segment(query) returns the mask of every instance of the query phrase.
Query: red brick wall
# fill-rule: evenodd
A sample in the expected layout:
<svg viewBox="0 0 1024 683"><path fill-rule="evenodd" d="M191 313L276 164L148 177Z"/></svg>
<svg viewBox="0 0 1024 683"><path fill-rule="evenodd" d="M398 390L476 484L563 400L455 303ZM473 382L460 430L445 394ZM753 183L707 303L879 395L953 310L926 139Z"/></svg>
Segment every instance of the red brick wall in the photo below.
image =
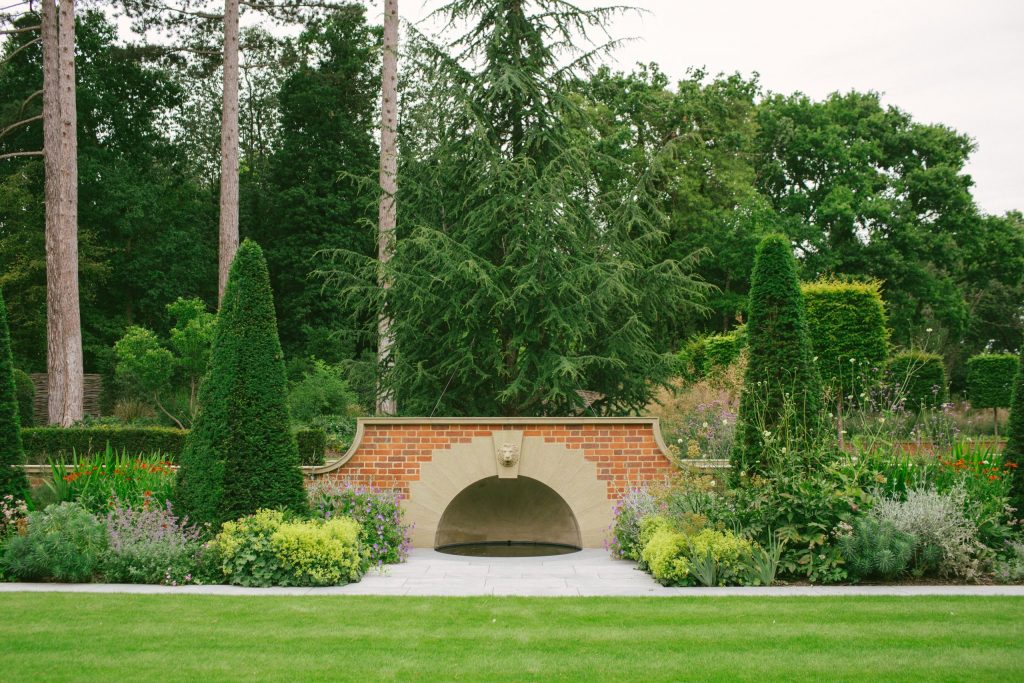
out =
<svg viewBox="0 0 1024 683"><path fill-rule="evenodd" d="M419 480L421 464L443 456L452 444L467 443L477 437L490 437L494 430L522 430L525 437L543 437L547 443L562 443L569 449L582 451L585 459L596 464L598 480L606 482L608 499L617 499L630 488L642 482L662 480L675 469L657 443L653 423L615 422L554 424L550 423L439 424L435 422L417 423L365 424L362 438L350 460L341 467L320 476L396 491L408 496L410 482Z"/></svg>

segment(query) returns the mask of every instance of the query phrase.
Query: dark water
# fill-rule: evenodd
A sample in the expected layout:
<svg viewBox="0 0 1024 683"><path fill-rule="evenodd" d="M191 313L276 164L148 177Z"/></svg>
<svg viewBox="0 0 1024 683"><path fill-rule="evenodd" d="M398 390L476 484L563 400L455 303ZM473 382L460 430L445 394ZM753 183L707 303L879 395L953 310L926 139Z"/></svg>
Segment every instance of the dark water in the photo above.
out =
<svg viewBox="0 0 1024 683"><path fill-rule="evenodd" d="M484 557L530 557L560 555L578 552L581 548L560 544L534 542L498 541L449 545L436 548L438 552L461 556Z"/></svg>

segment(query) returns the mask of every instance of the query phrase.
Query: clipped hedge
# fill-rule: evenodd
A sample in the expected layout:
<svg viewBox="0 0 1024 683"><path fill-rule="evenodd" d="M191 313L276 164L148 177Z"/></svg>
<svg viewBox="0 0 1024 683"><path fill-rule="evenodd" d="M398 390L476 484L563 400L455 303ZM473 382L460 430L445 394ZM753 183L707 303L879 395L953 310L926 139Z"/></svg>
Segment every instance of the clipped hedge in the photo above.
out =
<svg viewBox="0 0 1024 683"><path fill-rule="evenodd" d="M20 419L20 424L23 429L32 426L34 422L34 407L35 387L29 375L23 371L15 368L13 372L17 402Z"/></svg>
<svg viewBox="0 0 1024 683"><path fill-rule="evenodd" d="M831 278L802 285L809 336L817 361L817 368L824 384L845 396L856 397L880 377L888 354L888 334L885 311L879 282L842 282Z"/></svg>
<svg viewBox="0 0 1024 683"><path fill-rule="evenodd" d="M188 430L162 427L38 427L21 430L27 459L31 462L43 463L50 459L68 459L74 454L81 456L105 450L108 443L116 452L125 451L132 455L139 454L163 453L175 458L181 453Z"/></svg>
<svg viewBox="0 0 1024 683"><path fill-rule="evenodd" d="M74 452L80 456L104 451L108 442L116 452L126 451L133 455L159 452L176 458L181 452L189 430L161 427L41 427L24 429L21 434L28 462L44 463L51 459L70 459ZM295 432L303 465L321 465L325 463L326 435L322 430L304 429Z"/></svg>
<svg viewBox="0 0 1024 683"><path fill-rule="evenodd" d="M676 356L677 372L687 382L698 382L716 370L725 368L738 360L747 343L746 327L740 327L727 333L700 336L690 340Z"/></svg>
<svg viewBox="0 0 1024 683"><path fill-rule="evenodd" d="M935 408L944 403L948 397L946 373L942 357L937 354L918 351L904 351L893 356L889 361L886 374L889 386L894 395L902 399L905 409L915 412L925 408Z"/></svg>
<svg viewBox="0 0 1024 683"><path fill-rule="evenodd" d="M968 396L972 407L977 409L1009 407L1012 401L1013 381L1017 371L1018 357L1014 354L979 354L968 359L967 366Z"/></svg>
<svg viewBox="0 0 1024 683"><path fill-rule="evenodd" d="M325 464L325 456L327 445L327 435L323 430L315 429L304 429L296 431L296 438L302 465L318 466Z"/></svg>

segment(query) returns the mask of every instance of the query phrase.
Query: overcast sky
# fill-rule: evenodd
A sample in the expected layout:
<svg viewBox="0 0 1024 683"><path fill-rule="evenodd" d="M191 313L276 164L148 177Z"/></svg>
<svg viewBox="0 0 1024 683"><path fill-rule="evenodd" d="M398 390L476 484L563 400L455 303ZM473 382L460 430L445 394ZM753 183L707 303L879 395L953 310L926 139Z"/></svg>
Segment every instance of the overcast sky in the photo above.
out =
<svg viewBox="0 0 1024 683"><path fill-rule="evenodd" d="M627 71L637 62L656 62L672 78L682 77L690 66L705 66L709 72L758 72L766 89L786 93L800 91L819 99L834 91L875 90L884 94L884 102L908 111L917 121L945 124L974 138L978 146L967 169L975 181L974 196L984 212L999 213L1024 206L1024 0L635 0L625 3L648 10L645 14L621 17L610 29L612 36L637 38L616 51L616 66ZM399 0L399 10L404 20L416 21L441 4L439 0ZM588 7L615 3L578 0L577 5ZM371 0L370 14L379 13L383 2Z"/></svg>

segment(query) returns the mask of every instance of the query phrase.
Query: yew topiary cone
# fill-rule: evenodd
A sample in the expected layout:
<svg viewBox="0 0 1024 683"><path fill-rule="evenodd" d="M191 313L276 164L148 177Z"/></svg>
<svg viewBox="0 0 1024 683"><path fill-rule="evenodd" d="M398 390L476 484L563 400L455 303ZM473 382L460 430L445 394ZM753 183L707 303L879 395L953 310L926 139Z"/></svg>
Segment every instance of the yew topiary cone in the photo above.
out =
<svg viewBox="0 0 1024 683"><path fill-rule="evenodd" d="M1024 517L1024 463L1024 349L1021 350L1017 371L1013 382L1011 406L1007 431L1007 440L1003 453L1004 461L1016 465L1012 472L1013 477L1010 496L1012 505L1018 509L1017 516Z"/></svg>
<svg viewBox="0 0 1024 683"><path fill-rule="evenodd" d="M290 429L285 368L279 339L266 261L258 244L247 240L240 246L233 261L217 321L208 370L199 392L199 412L181 455L175 493L176 510L193 521L215 525L266 508L283 508L301 511L307 507L297 443Z"/></svg>
<svg viewBox="0 0 1024 683"><path fill-rule="evenodd" d="M28 492L28 481L24 470L25 456L21 439L19 408L13 372L13 364L5 303L0 292L0 497L11 494L15 499L24 500Z"/></svg>
<svg viewBox="0 0 1024 683"><path fill-rule="evenodd" d="M747 339L748 361L740 407L737 437L732 460L734 476L764 472L765 466L766 439L786 438L785 452L780 445L774 450L792 459L799 458L802 445L810 443L818 432L821 408L820 380L815 366L805 318L804 302L789 241L783 235L768 235L758 246L751 282Z"/></svg>

